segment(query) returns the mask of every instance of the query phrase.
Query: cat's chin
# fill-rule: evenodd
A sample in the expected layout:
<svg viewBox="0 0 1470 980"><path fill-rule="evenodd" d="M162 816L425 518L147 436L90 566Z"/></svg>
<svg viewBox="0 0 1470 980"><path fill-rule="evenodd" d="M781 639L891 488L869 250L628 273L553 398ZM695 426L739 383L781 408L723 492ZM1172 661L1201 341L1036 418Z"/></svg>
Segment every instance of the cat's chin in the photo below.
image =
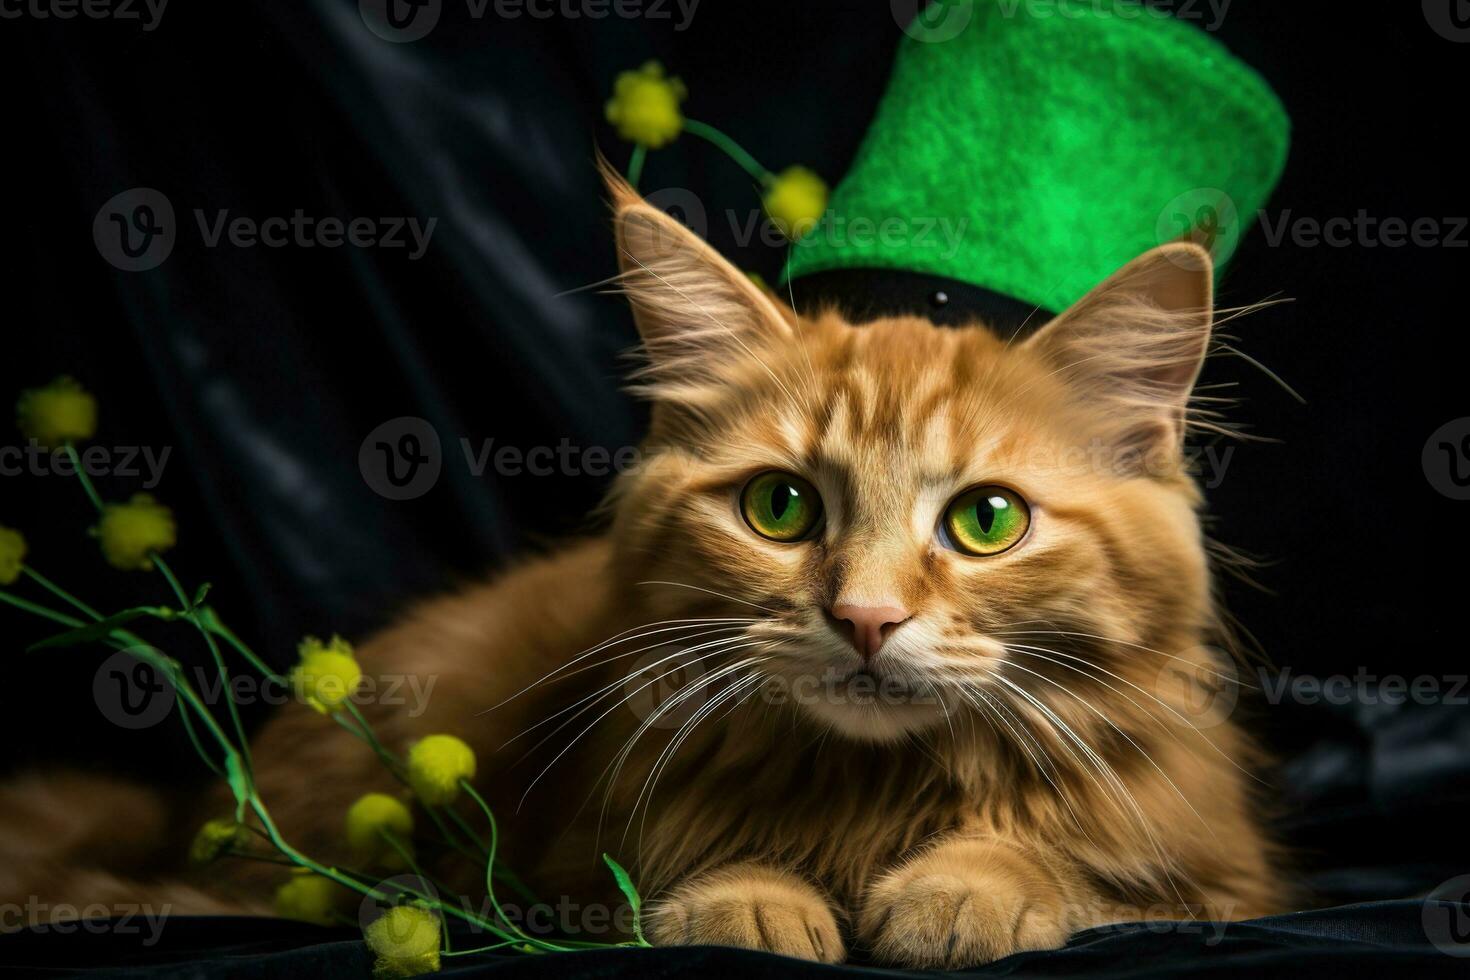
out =
<svg viewBox="0 0 1470 980"><path fill-rule="evenodd" d="M944 723L944 713L937 703L869 703L813 701L802 706L819 723L829 727L836 734L852 740L870 743L894 742Z"/></svg>

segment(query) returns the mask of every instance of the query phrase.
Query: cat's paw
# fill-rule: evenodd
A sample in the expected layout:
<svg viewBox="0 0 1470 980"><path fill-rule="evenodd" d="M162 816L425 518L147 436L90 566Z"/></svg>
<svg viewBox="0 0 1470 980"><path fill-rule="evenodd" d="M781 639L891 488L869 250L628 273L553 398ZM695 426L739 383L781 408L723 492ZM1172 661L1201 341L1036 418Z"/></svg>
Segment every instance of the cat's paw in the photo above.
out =
<svg viewBox="0 0 1470 980"><path fill-rule="evenodd" d="M846 955L834 910L816 888L795 875L758 866L744 865L712 873L679 886L667 897L651 905L648 914L648 936L657 945L711 944L761 950L819 962L839 963Z"/></svg>
<svg viewBox="0 0 1470 980"><path fill-rule="evenodd" d="M870 888L859 918L859 934L877 960L905 967L953 969L980 965L1023 950L1052 948L1063 944L1069 934L1064 922L1062 895L1054 879L1015 853L998 845L972 841L940 845L880 879Z"/></svg>

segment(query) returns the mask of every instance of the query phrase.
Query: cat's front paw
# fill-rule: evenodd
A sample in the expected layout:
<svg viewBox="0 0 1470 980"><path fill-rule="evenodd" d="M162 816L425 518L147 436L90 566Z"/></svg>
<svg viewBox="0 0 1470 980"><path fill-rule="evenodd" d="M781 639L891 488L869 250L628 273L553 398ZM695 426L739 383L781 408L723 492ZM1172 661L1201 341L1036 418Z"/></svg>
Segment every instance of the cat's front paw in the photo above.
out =
<svg viewBox="0 0 1470 980"><path fill-rule="evenodd" d="M859 918L859 933L877 960L905 967L952 969L980 965L1023 950L1052 948L1063 944L1067 937L1061 890L1050 876L1013 851L998 845L975 841L940 845L880 879L870 888Z"/></svg>
<svg viewBox="0 0 1470 980"><path fill-rule="evenodd" d="M816 888L793 874L753 865L743 865L709 874L679 886L669 896L653 904L648 911L648 936L657 945L711 944L761 950L804 959L833 963L844 960L845 951L836 917L829 903Z"/></svg>

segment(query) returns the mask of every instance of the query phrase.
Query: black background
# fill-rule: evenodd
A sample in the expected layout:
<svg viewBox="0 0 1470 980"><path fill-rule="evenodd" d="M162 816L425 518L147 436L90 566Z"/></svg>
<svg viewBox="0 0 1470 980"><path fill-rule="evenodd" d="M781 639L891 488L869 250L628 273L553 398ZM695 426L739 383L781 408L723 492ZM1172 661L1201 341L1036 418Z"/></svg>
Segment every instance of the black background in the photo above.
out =
<svg viewBox="0 0 1470 980"><path fill-rule="evenodd" d="M618 299L575 290L615 271L593 147L623 165L627 150L601 119L615 73L657 57L689 85L688 115L720 125L774 170L799 161L833 180L844 171L881 92L900 30L887 3L700 3L686 30L672 5L667 19L472 18L453 0L427 39L392 46L365 30L354 1L175 3L150 33L133 20L0 19L9 177L0 400L66 371L101 399L100 445L172 448L159 494L181 524L174 564L190 584L209 579L224 617L282 664L304 631L362 636L417 596L482 574L517 552L577 531L606 484L596 477L472 477L457 454L457 437L516 445L624 446L636 442L644 413L619 392L620 355L635 335ZM1439 425L1468 414L1463 376L1466 239L1456 248L1269 245L1255 223L1222 285L1222 304L1293 298L1231 325L1239 346L1302 393L1304 405L1240 359L1213 362L1206 381L1237 384L1233 419L1274 442L1241 443L1210 503L1216 537L1267 562L1254 573L1266 591L1229 585L1229 604L1274 662L1305 674L1464 674L1465 508L1432 489L1420 453ZM1438 35L1416 3L1367 8L1234 0L1216 34L1275 85L1295 122L1292 156L1268 217L1447 219L1468 214L1463 150L1464 88L1470 48ZM29 620L0 609L0 738L6 766L74 764L187 779L201 773L174 725L122 733L95 711L90 691L98 650L23 651L42 632ZM108 606L165 598L158 577L110 571L82 531L92 519L78 486L60 477L0 477L0 523L25 530L35 566ZM427 254L409 262L403 249L204 248L192 211L251 216L438 217ZM739 248L722 216L754 204L749 178L713 148L688 137L651 156L642 186L691 188L714 216L709 237L727 255L774 280L782 253L758 244ZM1373 749L1346 757L1370 771L1345 792L1364 819L1352 839L1401 864L1470 865L1447 810L1392 812L1372 784ZM405 414L428 418L446 440L445 476L424 498L398 503L375 495L358 472L358 445L377 424ZM138 185L164 191L179 215L179 244L153 271L121 273L98 256L90 227L104 201ZM1322 743L1368 745L1363 714L1285 706L1262 713L1281 754L1310 760ZM1447 808L1466 793L1465 707L1457 709L1458 761L1436 769L1431 793ZM102 478L106 497L138 490L138 479ZM181 631L172 650L198 657Z"/></svg>

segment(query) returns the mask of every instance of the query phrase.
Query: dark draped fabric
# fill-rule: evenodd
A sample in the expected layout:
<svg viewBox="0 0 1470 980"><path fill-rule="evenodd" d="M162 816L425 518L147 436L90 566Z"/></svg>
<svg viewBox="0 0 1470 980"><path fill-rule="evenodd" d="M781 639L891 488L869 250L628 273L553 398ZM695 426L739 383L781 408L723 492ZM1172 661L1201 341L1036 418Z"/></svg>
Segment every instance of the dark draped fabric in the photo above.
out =
<svg viewBox="0 0 1470 980"><path fill-rule="evenodd" d="M600 118L615 73L657 57L689 85L688 114L725 128L773 170L801 162L833 180L842 173L882 90L904 3L699 3L688 23L672 1L641 17L508 17L450 0L427 38L393 45L366 29L356 0L170 4L153 30L119 19L22 16L0 20L10 186L0 395L71 372L102 399L101 446L169 453L156 493L177 511L181 530L174 563L192 583L210 579L222 615L280 666L304 632L364 635L409 603L576 532L609 483L606 468L546 475L475 468L487 448L616 450L636 444L645 411L621 392L622 354L636 339L626 309L595 286L616 270L594 159L598 146L620 167L628 152ZM1464 250L1270 242L1279 221L1340 215L1441 219L1464 212L1462 156L1450 149L1467 50L1431 29L1417 3L1366 14L1236 0L1218 25L1219 37L1276 85L1296 122L1292 159L1275 201L1247 231L1220 297L1229 306L1285 295L1296 300L1229 324L1232 342L1301 391L1301 405L1245 358L1220 357L1205 376L1237 401L1230 416L1271 441L1211 445L1232 462L1209 487L1212 534L1264 561L1251 573L1266 589L1227 583L1226 599L1276 666L1256 676L1251 715L1282 763L1269 777L1278 825L1318 906L1363 903L1230 927L1214 945L1195 932L1112 931L1082 935L1063 951L1022 956L975 975L1142 977L1208 974L1438 976L1466 966L1433 946L1418 896L1469 871L1470 727L1461 626L1467 505L1433 491L1421 466L1425 438L1465 409L1463 323ZM191 787L206 776L173 724L122 733L89 702L95 662L82 650L23 656L40 629L0 610L7 677L0 695L3 770L77 764ZM351 936L265 921L170 920L158 945L144 947L115 932L0 936L0 961L22 976L48 966L195 976L358 975L367 955ZM700 212L703 232L732 260L776 282L783 252L754 232L757 198L749 179L720 153L688 136L649 157L642 187ZM75 487L56 476L0 480L0 523L24 526L37 562L87 597L157 602L156 579L108 571L79 533L91 519ZM473 959L454 968L540 975L834 975L837 971L740 953L697 950L513 960ZM178 222L173 252L155 269L122 272L93 244L92 225L106 201L144 187L164 195ZM210 238L221 221L294 217L372 218L379 233L397 221L405 247L244 246ZM440 442L440 476L422 495L394 500L369 472L377 440L399 446L407 417ZM1436 697L1393 704L1380 695L1385 676L1437 679ZM115 472L98 479L110 498L141 490L139 477ZM1313 679L1357 677L1339 697L1309 696ZM419 256L407 220L435 224ZM269 708L246 706L253 725Z"/></svg>

